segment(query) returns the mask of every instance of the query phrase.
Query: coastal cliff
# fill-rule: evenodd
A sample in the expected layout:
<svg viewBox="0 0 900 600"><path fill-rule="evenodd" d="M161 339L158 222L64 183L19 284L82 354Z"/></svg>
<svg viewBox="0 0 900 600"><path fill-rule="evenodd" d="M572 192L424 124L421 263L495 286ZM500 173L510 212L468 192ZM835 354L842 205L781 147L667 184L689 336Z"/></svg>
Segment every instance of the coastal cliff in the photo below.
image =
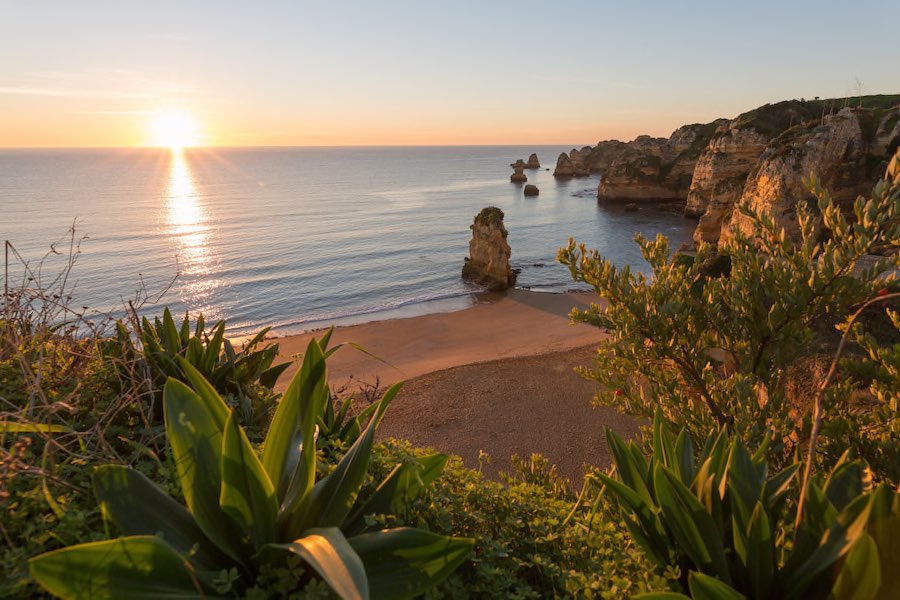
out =
<svg viewBox="0 0 900 600"><path fill-rule="evenodd" d="M686 125L678 129L668 138L653 138L649 136L641 136L621 147L614 155L603 174L598 190L598 200L607 202L620 201L630 202L643 201L682 201L686 199L697 159L720 125L720 120L709 123Z"/></svg>
<svg viewBox="0 0 900 600"><path fill-rule="evenodd" d="M811 197L805 181L814 172L839 205L848 206L858 194L866 192L883 173L888 159L900 143L900 95L876 95L852 98L821 100L792 100L761 106L736 117L680 127L668 138L641 136L627 143L612 139L577 151L577 159L592 172L601 172L597 201L634 203L660 201L685 201L685 216L699 218L693 240L715 244L722 238L748 231L748 220L733 209L739 201L772 218L793 237L799 234L795 207ZM559 157L565 172L574 171L574 160L565 153Z"/></svg>

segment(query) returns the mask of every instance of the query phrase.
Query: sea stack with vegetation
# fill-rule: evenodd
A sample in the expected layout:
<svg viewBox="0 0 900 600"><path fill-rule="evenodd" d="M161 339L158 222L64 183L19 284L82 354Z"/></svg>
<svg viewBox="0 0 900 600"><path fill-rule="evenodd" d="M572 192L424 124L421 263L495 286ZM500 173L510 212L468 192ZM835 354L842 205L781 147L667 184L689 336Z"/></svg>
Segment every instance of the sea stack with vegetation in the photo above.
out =
<svg viewBox="0 0 900 600"><path fill-rule="evenodd" d="M508 234L503 222L504 214L501 209L494 207L485 207L476 216L471 227L472 237L469 243L469 256L465 258L462 274L463 278L470 280L493 291L502 291L514 285L517 278L509 263L511 249L507 240Z"/></svg>

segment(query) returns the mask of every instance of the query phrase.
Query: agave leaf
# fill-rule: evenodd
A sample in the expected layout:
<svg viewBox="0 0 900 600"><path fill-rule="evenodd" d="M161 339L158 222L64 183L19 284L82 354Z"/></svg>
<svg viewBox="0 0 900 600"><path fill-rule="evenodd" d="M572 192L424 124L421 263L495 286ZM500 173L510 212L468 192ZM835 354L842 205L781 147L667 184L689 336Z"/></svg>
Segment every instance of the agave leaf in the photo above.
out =
<svg viewBox="0 0 900 600"><path fill-rule="evenodd" d="M664 522L675 538L679 546L697 566L730 584L731 580L720 532L705 508L675 474L662 465L655 465L654 480L659 503L665 518Z"/></svg>
<svg viewBox="0 0 900 600"><path fill-rule="evenodd" d="M191 336L189 316L189 312L186 312L179 331L179 335L181 342L182 347L187 344Z"/></svg>
<svg viewBox="0 0 900 600"><path fill-rule="evenodd" d="M747 548L742 558L748 574L753 597L760 598L765 598L769 597L777 567L776 562L776 551L774 535L764 506L761 501L757 501L750 519L746 536L747 542Z"/></svg>
<svg viewBox="0 0 900 600"><path fill-rule="evenodd" d="M378 404L378 408L364 432L347 452L333 471L317 483L312 491L309 504L302 511L293 506L289 509L285 523L289 537L301 534L305 529L313 526L322 527L340 526L351 510L368 468L375 431L387 408L402 386L401 382L389 388Z"/></svg>
<svg viewBox="0 0 900 600"><path fill-rule="evenodd" d="M880 562L881 577L884 590L895 590L900 589L900 569L895 568L896 557L900 555L900 493L896 493L885 483L880 483L872 493L869 521L867 527L867 531L877 545Z"/></svg>
<svg viewBox="0 0 900 600"><path fill-rule="evenodd" d="M309 529L304 536L287 545L286 548L302 557L325 581L340 597L346 600L369 598L369 583L363 563L360 557L338 528L331 527Z"/></svg>
<svg viewBox="0 0 900 600"><path fill-rule="evenodd" d="M205 364L204 349L199 338L193 337L187 341L184 357L187 362L199 369L203 369Z"/></svg>
<svg viewBox="0 0 900 600"><path fill-rule="evenodd" d="M858 461L847 461L842 459L832 472L827 480L823 491L828 499L839 512L853 500L863 493L863 483L865 471L865 465Z"/></svg>
<svg viewBox="0 0 900 600"><path fill-rule="evenodd" d="M607 443L615 461L617 474L624 484L637 493L648 505L655 505L654 500L645 482L647 478L647 468L646 461L640 460L632 454L618 435L610 429L606 428Z"/></svg>
<svg viewBox="0 0 900 600"><path fill-rule="evenodd" d="M202 368L204 373L212 373L215 368L221 353L224 337L225 323L221 321L213 330L213 336L208 342L206 348L206 357Z"/></svg>
<svg viewBox="0 0 900 600"><path fill-rule="evenodd" d="M259 377L260 384L268 388L273 388L277 382L278 378L283 374L286 369L290 367L292 363L286 362L271 367L262 372Z"/></svg>
<svg viewBox="0 0 900 600"><path fill-rule="evenodd" d="M236 413L232 411L227 421L223 439L221 467L222 479L220 498L220 506L240 526L255 548L274 540L275 534L275 523L278 507L273 486L244 432L237 422Z"/></svg>
<svg viewBox="0 0 900 600"><path fill-rule="evenodd" d="M739 438L735 437L729 455L727 473L727 486L731 494L733 511L738 519L742 531L746 531L750 517L750 513L758 500L761 499L765 483L766 473L765 464L759 465L754 464L745 446Z"/></svg>
<svg viewBox="0 0 900 600"><path fill-rule="evenodd" d="M840 570L832 590L833 598L852 598L856 600L874 600L882 587L882 577L879 556L879 549L871 535L863 534L847 555Z"/></svg>
<svg viewBox="0 0 900 600"><path fill-rule="evenodd" d="M39 555L29 560L29 570L31 577L50 593L63 599L126 598L140 600L196 598L204 594L199 582L189 563L162 540L154 536L133 536L72 546Z"/></svg>
<svg viewBox="0 0 900 600"><path fill-rule="evenodd" d="M341 404L337 414L335 416L335 422L339 424L343 424L351 407L353 399L352 395L345 398ZM374 405L370 405L367 409L372 407Z"/></svg>
<svg viewBox="0 0 900 600"><path fill-rule="evenodd" d="M623 509L622 514L627 526L631 519L628 513L632 513L637 519L634 531L629 527L630 534L652 560L663 567L668 565L669 551L671 544L658 515L658 509L655 504L650 504L635 491L622 482L612 478L602 473L596 473L603 483L618 496L618 502Z"/></svg>
<svg viewBox="0 0 900 600"><path fill-rule="evenodd" d="M364 516L372 514L398 514L400 510L419 495L421 491L439 476L447 462L449 456L442 454L433 454L419 458L414 461L397 465L378 487L371 497L361 504L357 503L354 512L341 527L346 534L361 533L365 528Z"/></svg>
<svg viewBox="0 0 900 600"><path fill-rule="evenodd" d="M684 484L690 486L695 475L693 467L694 461L693 445L690 437L685 428L678 435L675 446L675 452L679 466L679 473Z"/></svg>
<svg viewBox="0 0 900 600"><path fill-rule="evenodd" d="M184 358L179 356L176 360L189 385L203 401L203 405L209 410L219 432L223 432L230 410L215 388L206 377Z"/></svg>
<svg viewBox="0 0 900 600"><path fill-rule="evenodd" d="M221 484L221 459L223 431L227 417L227 409L219 396L213 391L214 396L195 392L180 381L170 378L164 388L164 410L166 431L185 501L200 528L219 548L233 559L239 561L246 555L246 548L240 539L239 527L222 509L219 504Z"/></svg>
<svg viewBox="0 0 900 600"><path fill-rule="evenodd" d="M802 598L809 587L817 577L827 570L849 551L852 546L862 537L868 520L871 504L869 496L861 496L849 504L836 518L821 541L810 554L802 553L796 547L782 571L789 577L785 598Z"/></svg>
<svg viewBox="0 0 900 600"><path fill-rule="evenodd" d="M229 566L231 562L200 529L191 513L181 504L174 500L138 471L119 465L105 465L96 468L93 473L93 488L101 509L106 518L110 519L122 533L128 536L141 535L160 535L174 549L204 569L215 570Z"/></svg>
<svg viewBox="0 0 900 600"><path fill-rule="evenodd" d="M801 467L801 463L795 462L766 481L763 497L766 504L766 509L773 517L777 517L781 511L781 507L785 499L791 483Z"/></svg>
<svg viewBox="0 0 900 600"><path fill-rule="evenodd" d="M692 600L745 600L745 596L719 579L703 573L692 571L689 575L689 587L691 594Z"/></svg>
<svg viewBox="0 0 900 600"><path fill-rule="evenodd" d="M182 346L181 341L181 337L175 323L170 311L166 308L163 315L163 325L161 333L163 337L164 349L169 356L174 358L179 352Z"/></svg>
<svg viewBox="0 0 900 600"><path fill-rule="evenodd" d="M266 436L262 460L265 469L275 487L278 500L283 506L288 488L296 473L300 480L300 495L305 496L311 491L315 472L315 446L304 442L313 439L317 420L322 408L320 404L327 385L327 370L324 356L317 341L313 338L309 343L301 367L292 379L278 406Z"/></svg>
<svg viewBox="0 0 900 600"><path fill-rule="evenodd" d="M327 350L331 338L334 331L334 326L328 328L319 341L320 346L323 352Z"/></svg>
<svg viewBox="0 0 900 600"><path fill-rule="evenodd" d="M194 335L199 338L202 338L205 334L205 320L202 313L200 313L197 319L195 326Z"/></svg>
<svg viewBox="0 0 900 600"><path fill-rule="evenodd" d="M372 597L401 600L416 597L442 581L470 556L474 543L473 539L448 537L413 528L398 528L369 533L350 538L349 542L364 564Z"/></svg>
<svg viewBox="0 0 900 600"><path fill-rule="evenodd" d="M656 461L665 465L681 477L680 464L676 457L675 447L670 433L665 425L664 418L661 409L657 408L654 415L652 439L653 443L653 456Z"/></svg>

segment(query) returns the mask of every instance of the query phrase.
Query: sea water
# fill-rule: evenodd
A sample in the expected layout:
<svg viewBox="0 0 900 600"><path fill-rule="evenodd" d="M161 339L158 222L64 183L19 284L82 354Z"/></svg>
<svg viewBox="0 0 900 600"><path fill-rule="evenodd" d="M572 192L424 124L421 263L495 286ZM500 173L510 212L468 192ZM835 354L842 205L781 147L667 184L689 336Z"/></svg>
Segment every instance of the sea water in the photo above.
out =
<svg viewBox="0 0 900 600"><path fill-rule="evenodd" d="M68 229L73 225L80 250L69 280L72 304L100 313L120 314L126 301L140 298L144 314L160 313L164 304L177 312L203 313L208 321L227 318L231 335L244 335L266 325L285 335L335 322L344 323L458 309L468 305L478 288L459 278L474 216L486 205L503 209L514 267L520 269L517 287L552 292L577 288L565 268L555 262L557 250L571 235L619 264L645 269L634 235L667 234L675 247L690 239L693 223L675 214L647 208L630 214L618 206L598 206L596 191L600 175L559 181L551 175L557 156L569 147L476 147L394 147L222 149L0 150L0 238L11 242L9 286L21 285L24 277L17 254L33 268L50 252L43 273L45 280L69 258ZM524 197L522 185L509 183L510 163L536 152L543 168L524 172L541 191L538 197Z"/></svg>

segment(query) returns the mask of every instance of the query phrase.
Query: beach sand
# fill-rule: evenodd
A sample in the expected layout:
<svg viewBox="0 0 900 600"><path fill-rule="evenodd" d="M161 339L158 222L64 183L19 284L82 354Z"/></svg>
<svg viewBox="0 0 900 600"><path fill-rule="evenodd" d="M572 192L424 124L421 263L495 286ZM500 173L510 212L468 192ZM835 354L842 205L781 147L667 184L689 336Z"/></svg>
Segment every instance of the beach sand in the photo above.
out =
<svg viewBox="0 0 900 600"><path fill-rule="evenodd" d="M605 333L592 326L571 323L567 315L573 307L586 307L598 297L590 293L555 294L515 290L481 297L474 306L456 312L424 315L336 328L331 343L358 343L368 354L346 346L329 359L329 378L333 388L378 382L384 386L403 380L407 381L388 411L378 436L408 439L416 445L460 455L467 466L478 468L481 450L492 458L483 468L490 477L508 469L512 453L525 457L536 451L544 455L578 486L584 463L606 467L610 461L603 435L604 425L629 438L637 431L636 421L611 409L590 407L598 385L573 373L576 366L590 366L593 350ZM312 336L321 337L321 331L277 339L283 359L302 353ZM282 390L296 370L295 365L278 382Z"/></svg>

